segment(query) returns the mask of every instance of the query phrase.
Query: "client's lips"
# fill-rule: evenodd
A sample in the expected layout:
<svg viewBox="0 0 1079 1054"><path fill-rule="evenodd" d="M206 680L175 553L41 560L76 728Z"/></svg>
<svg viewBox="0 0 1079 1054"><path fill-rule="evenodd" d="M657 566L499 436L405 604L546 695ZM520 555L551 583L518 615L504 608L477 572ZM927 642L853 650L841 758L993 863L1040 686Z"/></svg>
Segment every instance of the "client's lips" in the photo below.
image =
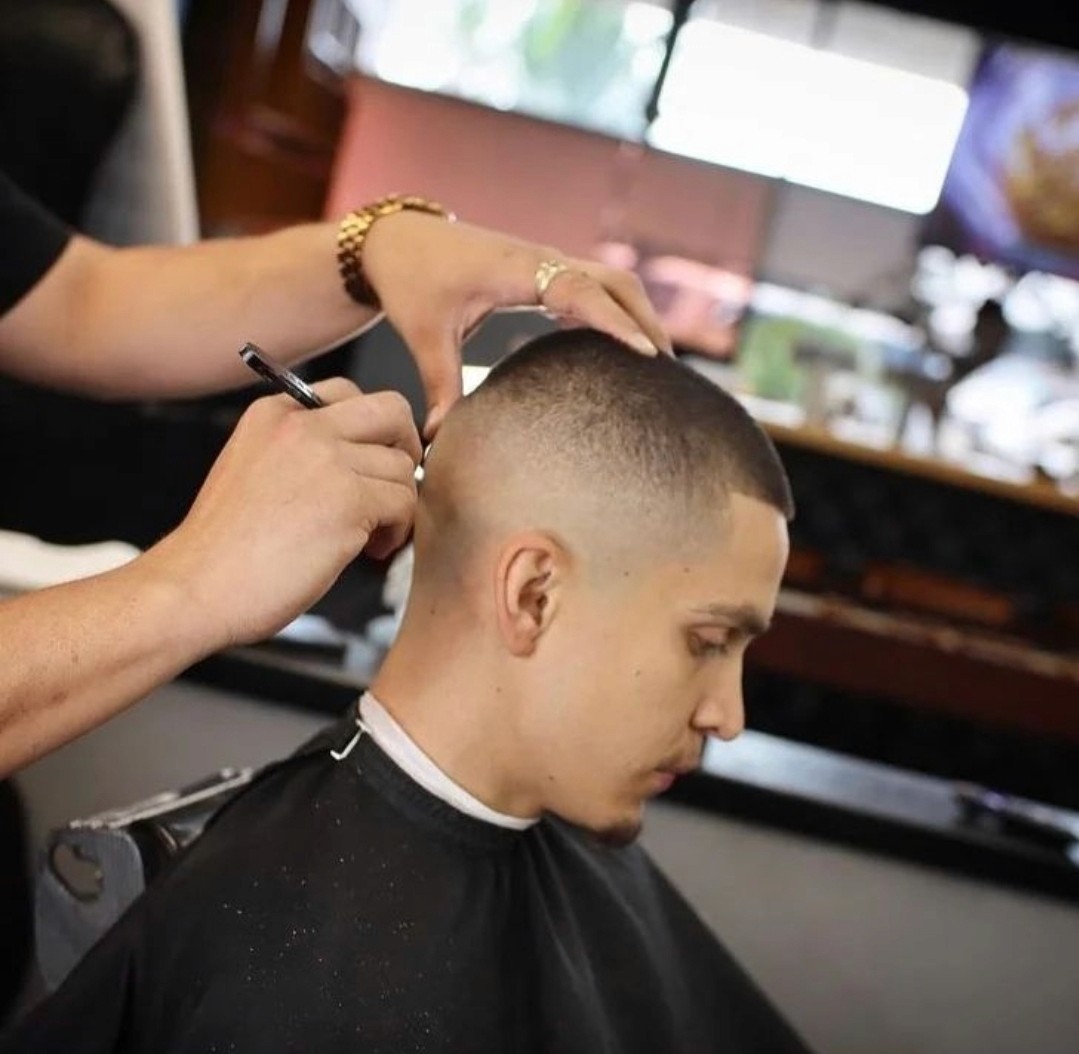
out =
<svg viewBox="0 0 1079 1054"><path fill-rule="evenodd" d="M688 770L682 769L659 769L654 774L654 781L657 787L656 793L662 793L670 788L679 777L685 774Z"/></svg>
<svg viewBox="0 0 1079 1054"><path fill-rule="evenodd" d="M654 774L655 781L658 786L657 793L661 793L669 789L677 779L693 771L698 767L695 762L683 765L679 765L657 769Z"/></svg>

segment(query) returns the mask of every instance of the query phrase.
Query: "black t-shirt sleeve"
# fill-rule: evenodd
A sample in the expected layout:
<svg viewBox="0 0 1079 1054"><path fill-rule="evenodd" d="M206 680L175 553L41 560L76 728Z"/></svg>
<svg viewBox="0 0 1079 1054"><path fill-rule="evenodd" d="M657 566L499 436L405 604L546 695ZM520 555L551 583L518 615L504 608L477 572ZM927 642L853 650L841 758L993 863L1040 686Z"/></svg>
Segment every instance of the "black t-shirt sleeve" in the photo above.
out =
<svg viewBox="0 0 1079 1054"><path fill-rule="evenodd" d="M21 190L4 172L0 171L0 286L0 315L4 314L20 300L44 275L55 262L71 238L71 231L43 206Z"/></svg>

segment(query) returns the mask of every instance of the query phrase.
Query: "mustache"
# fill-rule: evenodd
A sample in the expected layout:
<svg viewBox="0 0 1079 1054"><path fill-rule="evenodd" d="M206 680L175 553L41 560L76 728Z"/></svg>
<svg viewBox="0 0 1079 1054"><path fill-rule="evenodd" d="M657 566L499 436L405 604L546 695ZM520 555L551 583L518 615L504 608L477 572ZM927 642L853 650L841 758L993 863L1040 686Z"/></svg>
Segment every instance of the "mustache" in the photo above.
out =
<svg viewBox="0 0 1079 1054"><path fill-rule="evenodd" d="M661 771L683 774L694 771L700 767L705 747L705 741L701 741L692 754L680 753L660 763L657 767Z"/></svg>

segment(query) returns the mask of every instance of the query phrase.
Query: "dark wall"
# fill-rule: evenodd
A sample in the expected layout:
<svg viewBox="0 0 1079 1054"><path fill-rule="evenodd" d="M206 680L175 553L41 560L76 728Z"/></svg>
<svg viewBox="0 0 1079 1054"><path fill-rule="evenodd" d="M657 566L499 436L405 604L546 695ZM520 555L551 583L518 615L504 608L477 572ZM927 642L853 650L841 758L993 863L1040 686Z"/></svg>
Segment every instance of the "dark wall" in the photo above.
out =
<svg viewBox="0 0 1079 1054"><path fill-rule="evenodd" d="M1025 0L1021 4L1010 0L995 4L977 0L872 0L883 5L911 13L970 26L991 35L1010 36L1059 48L1079 49L1079 22L1076 18L1074 7L1056 0Z"/></svg>

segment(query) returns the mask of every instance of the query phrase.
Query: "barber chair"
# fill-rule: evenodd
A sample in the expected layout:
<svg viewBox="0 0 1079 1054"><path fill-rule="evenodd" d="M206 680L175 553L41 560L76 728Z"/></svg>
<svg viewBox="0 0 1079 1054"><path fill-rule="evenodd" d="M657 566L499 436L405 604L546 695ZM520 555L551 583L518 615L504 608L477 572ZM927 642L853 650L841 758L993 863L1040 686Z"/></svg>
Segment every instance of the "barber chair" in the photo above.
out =
<svg viewBox="0 0 1079 1054"><path fill-rule="evenodd" d="M201 834L210 817L255 777L256 769L226 769L182 789L162 793L135 804L73 821L51 832L43 851L36 882L34 921L39 973L48 991L54 990L83 956L178 853L193 843Z"/></svg>
<svg viewBox="0 0 1079 1054"><path fill-rule="evenodd" d="M96 941L118 920L130 905L185 850L197 840L215 814L260 775L298 758L340 746L352 733L355 718L351 709L338 721L324 727L287 757L263 767L221 770L193 784L156 795L132 805L72 821L50 832L40 858L36 880L34 922L38 970L47 992L55 989Z"/></svg>

